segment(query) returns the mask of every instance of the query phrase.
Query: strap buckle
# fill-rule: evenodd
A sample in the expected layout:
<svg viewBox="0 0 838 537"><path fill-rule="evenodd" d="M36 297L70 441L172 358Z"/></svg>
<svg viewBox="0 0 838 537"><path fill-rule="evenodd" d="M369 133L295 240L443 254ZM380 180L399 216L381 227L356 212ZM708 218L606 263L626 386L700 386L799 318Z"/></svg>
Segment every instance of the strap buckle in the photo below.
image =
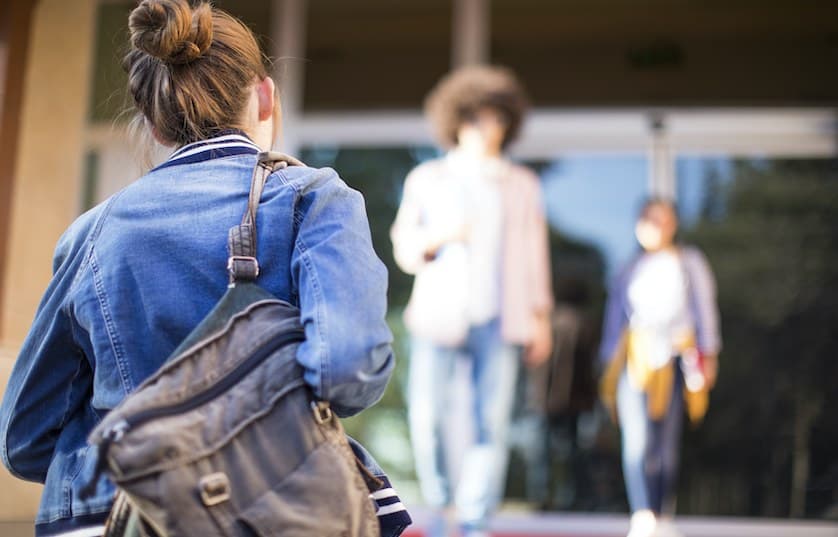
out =
<svg viewBox="0 0 838 537"><path fill-rule="evenodd" d="M326 423L332 419L332 412L329 403L326 401L318 401L311 401L310 405L316 422L321 425Z"/></svg>
<svg viewBox="0 0 838 537"><path fill-rule="evenodd" d="M249 256L241 256L233 255L228 258L227 270L233 280L242 279L256 279L260 273L260 269L258 261L255 257Z"/></svg>
<svg viewBox="0 0 838 537"><path fill-rule="evenodd" d="M229 500L230 496L230 487L229 480L226 474L222 472L216 472L202 477L199 482L199 486L201 499L205 506L210 507Z"/></svg>

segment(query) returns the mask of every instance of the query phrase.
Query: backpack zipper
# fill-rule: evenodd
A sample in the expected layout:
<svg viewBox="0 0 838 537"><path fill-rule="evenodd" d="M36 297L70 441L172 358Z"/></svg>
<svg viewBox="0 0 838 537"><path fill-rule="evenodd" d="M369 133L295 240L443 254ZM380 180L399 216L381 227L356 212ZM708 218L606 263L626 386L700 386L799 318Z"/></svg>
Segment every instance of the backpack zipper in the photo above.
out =
<svg viewBox="0 0 838 537"><path fill-rule="evenodd" d="M102 435L102 440L98 447L97 462L93 477L80 492L83 498L95 492L95 486L99 478L105 469L107 453L114 442L119 442L127 432L152 420L184 413L194 409L214 399L231 388L247 375L252 369L260 364L275 352L288 345L304 341L305 335L303 329L295 329L290 331L286 331L266 342L254 353L237 366L218 383L184 401L170 405L146 410L120 420L104 431Z"/></svg>
<svg viewBox="0 0 838 537"><path fill-rule="evenodd" d="M110 435L112 441L119 441L126 432L147 422L160 418L184 413L199 407L214 399L231 388L247 375L252 369L260 364L273 353L290 344L304 341L304 332L300 329L295 330L284 332L262 345L257 352L252 354L244 361L237 366L218 383L184 401L167 406L149 409L121 420L105 431L104 436Z"/></svg>

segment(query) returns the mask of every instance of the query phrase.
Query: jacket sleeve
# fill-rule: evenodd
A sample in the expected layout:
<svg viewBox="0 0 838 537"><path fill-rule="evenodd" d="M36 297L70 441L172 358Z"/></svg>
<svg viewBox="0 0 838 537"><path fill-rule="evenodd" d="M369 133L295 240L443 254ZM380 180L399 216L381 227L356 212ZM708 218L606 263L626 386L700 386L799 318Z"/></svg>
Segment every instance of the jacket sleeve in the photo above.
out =
<svg viewBox="0 0 838 537"><path fill-rule="evenodd" d="M425 263L424 256L428 246L429 238L422 224L422 203L420 192L423 172L419 169L415 169L407 177L404 184L402 200L395 220L390 232L394 253L394 258L397 264L405 273L416 274Z"/></svg>
<svg viewBox="0 0 838 537"><path fill-rule="evenodd" d="M691 307L696 321L696 336L699 349L705 354L718 354L721 348L720 324L715 279L706 257L697 248L688 248L685 252L685 263L688 271Z"/></svg>
<svg viewBox="0 0 838 537"><path fill-rule="evenodd" d="M625 305L625 286L628 272L624 270L614 278L609 288L605 309L603 324L602 339L599 351L600 364L607 365L612 359L628 320Z"/></svg>
<svg viewBox="0 0 838 537"><path fill-rule="evenodd" d="M387 270L373 250L363 197L340 180L331 169L313 170L315 175L308 186L300 192L297 209L298 231L291 262L292 275L299 293L302 320L307 340L299 347L298 360L305 369L305 379L317 396L330 402L340 416L352 415L375 403L382 395L394 367L394 358L391 346L392 336L385 320L387 305Z"/></svg>
<svg viewBox="0 0 838 537"><path fill-rule="evenodd" d="M39 482L44 482L61 430L88 398L92 385L92 371L74 335L74 324L68 298L82 257L81 252L71 256L69 241L63 239L59 242L54 260L54 275L37 310L33 324L23 344L12 371L0 408L0 453L3 463L11 473L23 479Z"/></svg>

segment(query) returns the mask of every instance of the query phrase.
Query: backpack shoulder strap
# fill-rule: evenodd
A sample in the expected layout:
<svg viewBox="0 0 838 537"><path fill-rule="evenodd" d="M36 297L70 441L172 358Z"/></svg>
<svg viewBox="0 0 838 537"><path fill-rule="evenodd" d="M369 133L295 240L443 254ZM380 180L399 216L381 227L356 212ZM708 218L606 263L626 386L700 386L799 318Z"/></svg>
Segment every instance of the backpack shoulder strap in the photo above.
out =
<svg viewBox="0 0 838 537"><path fill-rule="evenodd" d="M294 158L278 152L260 152L252 175L247 208L240 224L231 228L228 235L228 264L227 268L231 286L238 282L255 281L259 274L259 266L257 258L256 216L263 189L268 178L274 171L290 166L305 166L302 162Z"/></svg>

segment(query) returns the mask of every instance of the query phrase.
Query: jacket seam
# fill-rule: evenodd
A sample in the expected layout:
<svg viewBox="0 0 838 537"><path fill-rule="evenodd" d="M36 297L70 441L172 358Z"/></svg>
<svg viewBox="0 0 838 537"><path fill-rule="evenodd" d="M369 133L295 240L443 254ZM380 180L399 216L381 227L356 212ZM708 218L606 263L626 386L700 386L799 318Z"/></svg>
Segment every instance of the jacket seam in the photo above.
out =
<svg viewBox="0 0 838 537"><path fill-rule="evenodd" d="M131 380L127 373L127 366L124 362L124 352L122 344L116 330L103 282L100 275L100 271L96 259L95 252L91 252L90 261L94 286L101 313L105 322L105 326L112 352L122 381L124 393L130 393L133 387Z"/></svg>
<svg viewBox="0 0 838 537"><path fill-rule="evenodd" d="M89 241L91 243L91 247L88 253L87 260L89 262L93 255L93 245L97 239L112 208L116 200L121 197L128 187L116 193L107 201L105 206L96 221L90 234Z"/></svg>
<svg viewBox="0 0 838 537"><path fill-rule="evenodd" d="M72 393L72 389L76 381L80 377L82 366L82 361L80 358L77 362L77 367L71 379L67 384L67 389L65 390L64 405L61 418L59 421L58 427L63 428L68 422L70 403L70 398ZM76 349L76 355L82 354L78 348Z"/></svg>
<svg viewBox="0 0 838 537"><path fill-rule="evenodd" d="M9 472L15 477L22 480L28 480L23 474L15 468L8 456L8 434L4 434L2 445L2 456L4 464Z"/></svg>
<svg viewBox="0 0 838 537"><path fill-rule="evenodd" d="M80 265L75 274L68 290L63 306L67 306L72 301L71 299L80 283L85 269L89 266L93 253L94 245L115 201L121 196L125 189L123 189L112 196L105 202L101 212L96 218L92 228L85 241L85 253Z"/></svg>
<svg viewBox="0 0 838 537"><path fill-rule="evenodd" d="M290 179L285 172L287 168L283 168L273 172L268 178L268 182L271 176L276 176L279 181L283 184L291 186L296 192L297 190L291 182Z"/></svg>
<svg viewBox="0 0 838 537"><path fill-rule="evenodd" d="M109 512L112 508L112 503L109 499L107 503L98 507L94 507L87 509L82 509L69 515L63 515L55 510L48 510L49 515L45 517L37 516L35 520L35 525L47 525L52 524L60 520L74 519L81 516L105 513Z"/></svg>
<svg viewBox="0 0 838 537"><path fill-rule="evenodd" d="M322 291L317 274L317 272L311 259L307 246L301 237L298 237L295 248L300 252L301 260L309 274L310 283L315 297L315 307L316 329L321 349L320 370L321 398L328 400L331 391L330 380L330 350L327 339L324 336L324 328L326 324L326 313L323 307Z"/></svg>

